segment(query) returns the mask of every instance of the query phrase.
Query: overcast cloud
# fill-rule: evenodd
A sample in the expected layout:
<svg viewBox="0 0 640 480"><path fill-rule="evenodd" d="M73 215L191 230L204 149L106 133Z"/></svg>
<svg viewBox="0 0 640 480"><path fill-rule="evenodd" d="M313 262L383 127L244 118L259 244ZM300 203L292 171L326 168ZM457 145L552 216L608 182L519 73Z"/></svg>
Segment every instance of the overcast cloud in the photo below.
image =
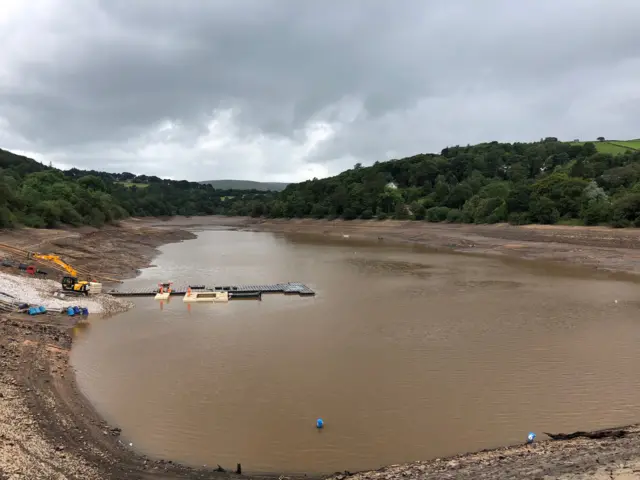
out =
<svg viewBox="0 0 640 480"><path fill-rule="evenodd" d="M231 178L273 181L296 181L336 174L360 161L364 164L424 152L439 152L444 146L494 140L526 141L552 135L563 139L624 138L640 138L640 0L51 0L1 0L0 19L0 146L58 166L151 174L178 179L197 180Z"/></svg>

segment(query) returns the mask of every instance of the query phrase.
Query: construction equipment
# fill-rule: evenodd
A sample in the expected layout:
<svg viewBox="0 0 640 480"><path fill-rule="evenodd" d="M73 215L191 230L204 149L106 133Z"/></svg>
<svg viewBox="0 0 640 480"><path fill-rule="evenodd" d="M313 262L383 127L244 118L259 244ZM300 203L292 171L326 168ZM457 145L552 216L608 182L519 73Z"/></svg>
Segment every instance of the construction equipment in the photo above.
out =
<svg viewBox="0 0 640 480"><path fill-rule="evenodd" d="M98 289L101 291L102 284L78 279L78 272L72 266L61 260L59 256L51 254L43 254L32 252L28 252L27 256L30 259L52 262L65 270L69 275L63 276L61 282L63 290L88 295L90 290ZM91 292L94 293L101 293L99 292Z"/></svg>
<svg viewBox="0 0 640 480"><path fill-rule="evenodd" d="M44 254L28 251L4 244L0 244L0 249L17 256L21 256L39 262L48 262L53 268L68 274L63 276L61 281L62 289L67 292L71 292L85 295L102 293L102 284L91 280L79 280L79 274L86 278L95 279L100 278L107 281L120 283L121 281L117 279L104 276L93 275L86 271L82 271L73 267L61 259L58 255L52 254Z"/></svg>

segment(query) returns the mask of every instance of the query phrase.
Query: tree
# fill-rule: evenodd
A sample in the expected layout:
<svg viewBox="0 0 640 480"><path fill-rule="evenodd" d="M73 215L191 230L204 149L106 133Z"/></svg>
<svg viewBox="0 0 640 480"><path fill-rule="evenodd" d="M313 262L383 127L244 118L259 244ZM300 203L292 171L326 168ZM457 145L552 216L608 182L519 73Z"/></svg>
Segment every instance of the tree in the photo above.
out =
<svg viewBox="0 0 640 480"><path fill-rule="evenodd" d="M631 226L640 227L640 194L636 193L632 193L632 194L622 197L615 201L612 207L612 225L616 227L624 227Z"/></svg>

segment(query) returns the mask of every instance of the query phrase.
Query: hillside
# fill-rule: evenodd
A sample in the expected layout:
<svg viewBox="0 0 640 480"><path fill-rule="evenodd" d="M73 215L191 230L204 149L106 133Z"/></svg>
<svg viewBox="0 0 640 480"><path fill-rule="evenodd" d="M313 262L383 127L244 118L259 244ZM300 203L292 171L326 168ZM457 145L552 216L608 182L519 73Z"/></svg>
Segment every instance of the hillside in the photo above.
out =
<svg viewBox="0 0 640 480"><path fill-rule="evenodd" d="M487 223L510 222L516 224L536 223L551 224L609 224L617 227L640 226L640 151L634 149L639 140L620 142L562 142L550 137L542 141L530 143L485 143L473 146L445 148L440 154L422 154L402 159L376 163L370 167L357 166L334 177L289 185L282 193L265 195L264 202L246 204L239 210L254 216L332 218L355 219L388 218L471 223ZM624 151L607 151L618 144Z"/></svg>
<svg viewBox="0 0 640 480"><path fill-rule="evenodd" d="M199 183L212 185L215 189L236 190L246 190L269 191L282 191L289 184L280 182L263 182L244 180L211 180L199 182Z"/></svg>
<svg viewBox="0 0 640 480"><path fill-rule="evenodd" d="M132 216L208 215L234 213L239 203L243 205L262 197L265 192L217 189L195 182L165 180L154 176L136 175L127 172L118 174L74 169L63 171L46 166L34 160L0 149L0 228L8 228L20 225L35 227L54 227L61 224L98 226Z"/></svg>
<svg viewBox="0 0 640 480"><path fill-rule="evenodd" d="M36 227L50 227L61 223L101 225L128 216L210 215L214 214L280 218L413 219L434 222L584 224L590 225L607 224L618 227L640 226L640 150L636 149L640 141L561 142L551 137L539 142L514 144L493 142L472 146L444 148L440 154L421 154L402 159L376 163L368 168L358 165L334 177L287 185L281 192L257 190L259 185L274 185L259 182L217 183L228 188L214 188L211 184L166 180L153 176L77 170L62 171L47 167L33 160L0 150L0 228L21 224ZM253 188L249 190L236 190L239 186Z"/></svg>

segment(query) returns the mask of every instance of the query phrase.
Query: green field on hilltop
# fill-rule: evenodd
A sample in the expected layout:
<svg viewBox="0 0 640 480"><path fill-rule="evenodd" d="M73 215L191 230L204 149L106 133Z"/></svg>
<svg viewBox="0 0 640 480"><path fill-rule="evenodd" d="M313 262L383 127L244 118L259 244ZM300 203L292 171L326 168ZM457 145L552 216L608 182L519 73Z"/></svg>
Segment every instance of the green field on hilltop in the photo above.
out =
<svg viewBox="0 0 640 480"><path fill-rule="evenodd" d="M636 150L640 150L640 139L633 139L635 140L619 141L611 140L610 143L622 145L629 148Z"/></svg>
<svg viewBox="0 0 640 480"><path fill-rule="evenodd" d="M605 153L614 155L623 154L626 152L640 151L640 139L635 139L633 140L620 140L590 141L592 143L596 146L597 151L601 153ZM583 145L590 142L568 142L572 145Z"/></svg>
<svg viewBox="0 0 640 480"><path fill-rule="evenodd" d="M126 187L130 188L134 186L138 188L145 188L149 187L149 184L147 183L143 183L125 182L116 182L114 183L120 184Z"/></svg>
<svg viewBox="0 0 640 480"><path fill-rule="evenodd" d="M199 183L212 185L215 189L234 190L246 190L269 191L273 191L278 192L284 190L289 183L277 182L264 182L245 180L236 180L224 179L222 180L215 180L203 181Z"/></svg>

